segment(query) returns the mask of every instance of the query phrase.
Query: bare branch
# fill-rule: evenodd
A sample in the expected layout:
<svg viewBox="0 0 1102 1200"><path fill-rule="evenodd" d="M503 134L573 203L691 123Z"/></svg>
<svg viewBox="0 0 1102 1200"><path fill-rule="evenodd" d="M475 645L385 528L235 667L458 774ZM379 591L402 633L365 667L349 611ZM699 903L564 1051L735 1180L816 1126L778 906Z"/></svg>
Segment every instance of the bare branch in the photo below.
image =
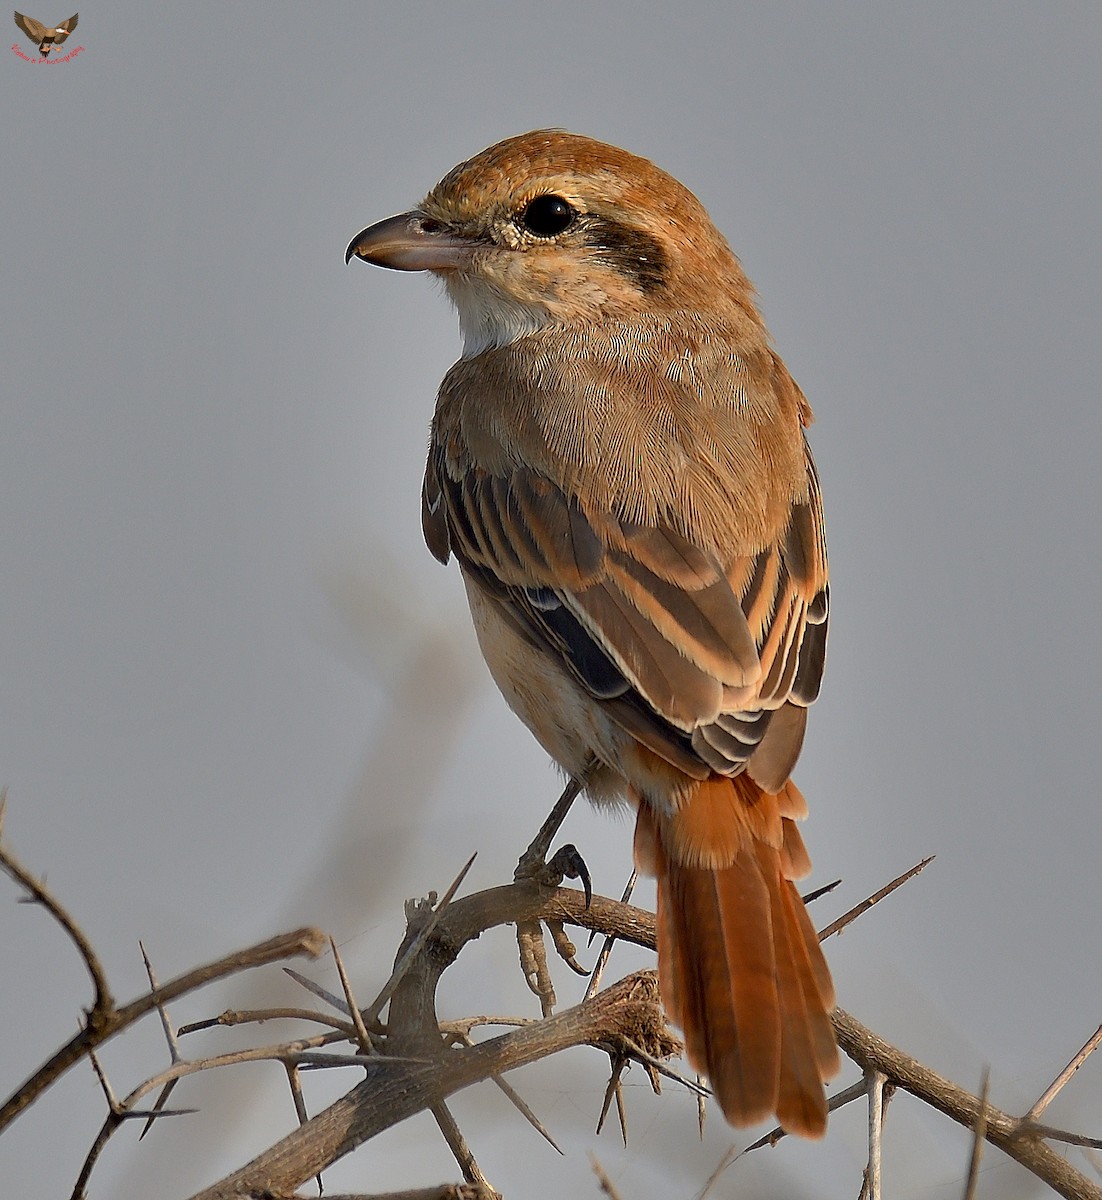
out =
<svg viewBox="0 0 1102 1200"><path fill-rule="evenodd" d="M86 1194L87 1183L104 1148L111 1137L128 1119L145 1118L146 1122L141 1137L156 1118L189 1114L196 1110L168 1110L163 1107L170 1088L165 1089L155 1109L149 1112L128 1111L126 1103L118 1101L94 1050L89 1050L88 1055L107 1102L108 1112L94 1142L83 1163L72 1193L72 1200L83 1200Z"/></svg>
<svg viewBox="0 0 1102 1200"><path fill-rule="evenodd" d="M406 1060L355 1055L341 1056L317 1054L306 1047L325 1044L342 1035L326 1034L305 1041L238 1051L207 1059L192 1061L178 1060L163 1072L139 1085L121 1102L116 1101L93 1052L89 1053L108 1100L109 1112L85 1160L72 1195L73 1200L83 1200L88 1179L109 1138L129 1119L147 1118L147 1125L156 1118L193 1113L194 1109L167 1110L163 1105L174 1085L183 1077L246 1062L271 1060L282 1063L287 1070L301 1123L307 1119L300 1092L296 1093L297 1071L300 1066L347 1066L400 1068ZM133 1106L157 1086L163 1089L153 1110L143 1113Z"/></svg>
<svg viewBox="0 0 1102 1200"><path fill-rule="evenodd" d="M979 1099L918 1062L863 1026L842 1009L835 1009L832 1018L840 1047L864 1070L880 1070L902 1088L965 1127L973 1129L980 1110ZM1062 1156L1038 1138L1026 1135L1020 1120L988 1104L987 1109L987 1127L985 1138L1036 1175L1058 1194L1071 1200L1102 1200L1102 1189L1073 1168Z"/></svg>
<svg viewBox="0 0 1102 1200"><path fill-rule="evenodd" d="M460 1086L555 1052L560 1046L588 1040L573 1022L593 1019L593 1007L611 996L623 998L623 983L607 990L583 1005L462 1052L445 1056L437 1067L410 1070L399 1106L387 1105L367 1094L365 1083L249 1165L202 1194L205 1200L234 1196L270 1168L288 1172L288 1177L274 1176L284 1187L294 1187L317 1172L314 1163L329 1163L381 1129L427 1107L416 1098L443 1097ZM465 943L492 925L520 920L546 919L546 915L654 948L654 917L645 911L595 895L588 909L582 895L570 889L545 890L523 885L508 885L456 900L416 964L415 978L406 980L412 991L432 993L441 972L453 961ZM864 1070L879 1070L897 1084L965 1126L973 1129L979 1099L929 1070L864 1027L846 1012L837 1009L833 1018L840 1046ZM1102 1192L1041 1140L1026 1133L1018 1120L989 1107L987 1139L1031 1170L1061 1195L1077 1200L1102 1200ZM422 1008L407 1032L414 1041L425 1036L425 1021L432 1021L431 1004ZM474 1055L486 1055L489 1065L477 1065Z"/></svg>
<svg viewBox="0 0 1102 1200"><path fill-rule="evenodd" d="M486 1192L475 1185L463 1184L444 1184L398 1192L363 1194L358 1193L326 1194L326 1200L485 1200ZM282 1195L269 1191L265 1193L265 1200L315 1200L315 1198L296 1195Z"/></svg>
<svg viewBox="0 0 1102 1200"><path fill-rule="evenodd" d="M185 973L166 984L120 1008L113 1008L93 1025L91 1017L82 1030L22 1084L0 1108L0 1132L66 1071L92 1049L104 1043L157 1007L209 983L238 972L300 954L316 957L325 945L324 935L318 930L308 927L272 938Z"/></svg>
<svg viewBox="0 0 1102 1200"><path fill-rule="evenodd" d="M478 1015L470 1017L447 1021L440 1023L440 1031L462 1041L469 1038L470 1032L476 1027L493 1025L511 1027L522 1027L538 1023L541 1018L531 1017Z"/></svg>
<svg viewBox="0 0 1102 1200"><path fill-rule="evenodd" d="M86 1020L89 1026L99 1025L113 1009L114 1004L104 969L86 936L68 912L47 887L44 881L38 881L1 842L0 845L0 869L29 893L29 900L45 908L74 944L91 977L96 998ZM0 1128L4 1127L4 1112L0 1110ZM6 791L0 798L6 803Z"/></svg>
<svg viewBox="0 0 1102 1200"><path fill-rule="evenodd" d="M861 1200L882 1200L882 1136L885 1107L884 1096L887 1077L881 1072L874 1070L866 1074L865 1082L868 1099L868 1137L869 1153L861 1193Z"/></svg>
<svg viewBox="0 0 1102 1200"><path fill-rule="evenodd" d="M219 1016L181 1026L179 1036L221 1026L229 1027L252 1023L262 1024L271 1020L288 1019L306 1021L321 1024L341 1032L350 1039L354 1039L356 1035L355 1027L350 1023L309 1009L287 1008L275 1008L255 1010L226 1010Z"/></svg>
<svg viewBox="0 0 1102 1200"><path fill-rule="evenodd" d="M1102 1138L1095 1138L1043 1124L1023 1122L1020 1135L1042 1138L1057 1141L1087 1149L1102 1150Z"/></svg>
<svg viewBox="0 0 1102 1200"><path fill-rule="evenodd" d="M627 977L584 1004L565 1011L535 1025L518 1029L468 1049L445 1053L436 1063L408 1068L400 1089L380 1089L373 1078L365 1081L253 1161L220 1182L198 1194L195 1200L222 1200L249 1195L250 1189L291 1190L374 1135L431 1106L462 1088L575 1045L604 1043L639 1027L642 1011L657 1008L657 981L650 971Z"/></svg>
<svg viewBox="0 0 1102 1200"><path fill-rule="evenodd" d="M396 1199L492 1195L444 1101L457 1090L488 1078L496 1083L545 1137L549 1136L501 1074L570 1046L588 1044L608 1052L615 1063L638 1058L656 1086L659 1072L706 1095L664 1064L679 1048L663 1023L654 972L640 972L548 1019L472 1017L440 1027L435 1014L435 992L441 976L469 940L499 924L547 923L566 952L565 922L607 937L654 948L654 916L629 904L525 880L452 901L470 862L439 905L423 902L409 906L409 927L392 977L359 1024L343 1017L358 1010L335 946L334 955L345 992L344 1000L310 986L342 1013L343 1020L301 1008L229 1012L179 1031L284 1018L302 1019L326 1026L326 1032L295 1041L188 1062L181 1060L166 1004L186 993L233 972L303 953L318 955L324 942L318 930L301 929L190 971L159 987L147 958L151 991L119 1009L114 1007L99 965L86 940L47 890L0 848L0 866L58 921L77 945L97 986L97 1003L79 1032L0 1107L0 1131L80 1057L93 1054L94 1049L154 1009L159 1010L173 1063L118 1102L100 1071L109 1111L73 1194L81 1197L89 1174L108 1137L128 1118L171 1114L163 1107L174 1082L184 1076L246 1061L273 1060L283 1064L295 1094L300 1127L238 1171L199 1194L196 1200L229 1200L257 1194L291 1199L296 1188L375 1134L423 1110L432 1110L469 1179L467 1184L389 1194ZM882 1122L874 1101L897 1085L977 1134L967 1200L974 1191L981 1142L989 1140L1069 1200L1102 1200L1102 1188L1077 1172L1047 1140L1100 1148L1102 1141L1041 1125L1035 1121L1102 1039L1101 1026L1023 1119L1012 1117L939 1076L871 1032L843 1010L831 1015L840 1046L872 1082L870 1132ZM368 1077L327 1108L308 1120L297 1084L300 1067L368 1067ZM838 931L927 865L927 858L822 931L821 939ZM472 1046L469 1036L474 1026L493 1023L516 1025L509 1032ZM877 1136L870 1136L869 1190L877 1196ZM380 1011L390 1001L385 1042L369 1040ZM164 1088L151 1115L137 1112L138 1101L155 1088ZM321 1052L336 1041L359 1042L360 1054ZM832 1111L862 1091L848 1088L830 1101ZM777 1141L779 1129L747 1149ZM710 1186L733 1158L727 1156L706 1186Z"/></svg>
<svg viewBox="0 0 1102 1200"><path fill-rule="evenodd" d="M377 1021L382 1010L391 997L422 947L435 930L450 905L455 894L477 857L477 852L467 860L438 904L434 908L432 916L402 953L394 968L390 979L376 998L362 1015L369 1026Z"/></svg>

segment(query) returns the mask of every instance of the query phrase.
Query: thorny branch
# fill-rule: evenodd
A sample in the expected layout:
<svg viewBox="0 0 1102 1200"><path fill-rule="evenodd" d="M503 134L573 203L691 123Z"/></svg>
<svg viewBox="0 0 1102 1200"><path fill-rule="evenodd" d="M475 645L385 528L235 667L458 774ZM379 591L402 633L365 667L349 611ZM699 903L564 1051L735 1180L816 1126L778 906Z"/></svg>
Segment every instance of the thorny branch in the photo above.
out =
<svg viewBox="0 0 1102 1200"><path fill-rule="evenodd" d="M655 924L651 913L608 898L522 881L463 897L447 906L421 902L407 906L408 932L399 953L385 1036L379 1035L382 1053L374 1053L379 999L358 1019L350 1019L353 1001L330 998L342 1012L337 1019L311 1010L277 1009L230 1013L190 1028L287 1018L319 1022L330 1031L291 1042L188 1062L173 1051L171 1065L118 1102L103 1078L110 1111L105 1131L136 1115L140 1098L184 1075L259 1058L278 1060L292 1076L302 1064L367 1067L367 1078L244 1167L199 1194L193 1200L225 1200L249 1196L290 1197L301 1184L379 1132L426 1108L446 1115L445 1099L457 1090L578 1044L596 1045L616 1061L634 1058L653 1070L680 1047L665 1028L653 972L638 972L566 1011L540 1020L476 1017L441 1028L435 1015L435 992L441 976L467 943L491 927L508 923L574 924L602 936L654 948ZM1100 1147L1097 1140L1036 1124L1036 1118L1102 1039L1102 1030L1075 1056L1025 1118L1013 1117L929 1070L839 1009L832 1015L840 1046L868 1077L881 1076L970 1129L1017 1160L1060 1195L1077 1200L1102 1200L1102 1189L1074 1169L1048 1140ZM304 953L316 956L325 946L321 932L302 928L188 972L117 1008L91 944L54 896L0 845L0 867L52 915L78 948L93 980L95 1000L79 1033L16 1090L0 1109L0 1131L68 1068L146 1014L158 1010L166 1021L165 1004L211 981L240 970ZM403 1193L411 1197L488 1195L487 1187L463 1142L452 1137L465 1164L466 1183ZM472 1045L468 1032L478 1024L515 1024L498 1038ZM358 1041L359 1054L322 1053L332 1042ZM865 1090L862 1086L838 1095L832 1108ZM824 936L870 905L866 902L825 932ZM911 876L913 870L880 891L871 903ZM779 1140L779 1129L756 1145Z"/></svg>
<svg viewBox="0 0 1102 1200"><path fill-rule="evenodd" d="M14 881L25 889L28 894L26 902L40 905L49 913L74 944L91 977L95 994L93 1006L87 1013L87 1024L91 1026L103 1020L114 1005L103 967L90 942L62 904L55 898L44 882L36 879L3 844L0 837L0 868ZM6 790L0 793L0 835L2 835L3 816L6 805ZM0 1130L4 1123L0 1118Z"/></svg>
<svg viewBox="0 0 1102 1200"><path fill-rule="evenodd" d="M19 1086L0 1108L0 1132L75 1063L150 1012L210 982L243 970L299 955L317 956L324 947L324 936L318 929L304 928L277 936L194 969L120 1007L115 1006L102 967L87 938L57 899L0 842L0 868L28 892L32 901L45 907L75 943L93 979L97 996L78 1033Z"/></svg>
<svg viewBox="0 0 1102 1200"><path fill-rule="evenodd" d="M425 1033L436 1029L433 999L439 978L467 942L495 924L554 919L653 948L655 936L654 917L643 910L595 895L587 908L583 894L565 888L545 891L514 883L454 901L392 1002L390 1037L423 1046ZM442 1097L467 1084L557 1051L567 1045L607 1038L621 1007L601 1013L595 1028L605 1027L603 1036L593 1031L597 1005L614 997L618 1007L626 1002L621 989L652 977L639 974L574 1009L450 1056L414 1080L414 1072L403 1081L405 1099L415 1086ZM379 1106L368 1082L345 1097L243 1169L193 1199L219 1200L247 1194L253 1180L274 1175L288 1188L313 1174L321 1160L332 1161L369 1137L380 1127ZM871 1032L842 1010L836 1010L833 1022L843 1050L867 1073L875 1072L969 1128L974 1128L982 1106L978 1098L937 1075ZM1046 1144L1039 1129L986 1105L986 1137L1036 1174L1059 1194L1077 1200L1102 1200L1102 1192ZM401 1118L392 1105L384 1123ZM408 989L409 1005L403 1004L403 989ZM630 1037L620 1044L630 1053Z"/></svg>

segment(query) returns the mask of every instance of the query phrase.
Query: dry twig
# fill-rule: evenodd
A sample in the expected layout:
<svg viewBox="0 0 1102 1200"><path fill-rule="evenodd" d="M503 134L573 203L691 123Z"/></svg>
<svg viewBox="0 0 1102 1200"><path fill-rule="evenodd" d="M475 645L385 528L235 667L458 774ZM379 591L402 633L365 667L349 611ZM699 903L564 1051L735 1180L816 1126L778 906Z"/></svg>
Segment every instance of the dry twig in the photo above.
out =
<svg viewBox="0 0 1102 1200"><path fill-rule="evenodd" d="M206 984L238 972L298 955L318 956L324 944L324 936L319 930L307 927L275 937L186 972L162 986L121 1007L93 1008L77 1035L64 1045L23 1083L0 1107L0 1132L8 1125L56 1080L91 1050L108 1041L151 1011ZM6 869L10 868L11 860L0 848L0 864ZM104 996L110 1001L110 992L97 990L97 1005ZM75 926L66 916L66 928Z"/></svg>
<svg viewBox="0 0 1102 1200"><path fill-rule="evenodd" d="M869 1152L859 1200L882 1200L882 1136L885 1111L885 1089L888 1077L876 1070L866 1073L865 1083L868 1100L868 1138Z"/></svg>
<svg viewBox="0 0 1102 1200"><path fill-rule="evenodd" d="M115 1007L103 967L89 940L68 912L43 881L36 880L7 847L0 840L0 869L28 892L25 902L37 904L44 908L74 944L91 977L95 994L93 1006L87 1016L86 1025L93 1029L105 1020ZM6 803L6 792L0 792L0 815ZM4 1112L0 1112L0 1129L5 1125Z"/></svg>
<svg viewBox="0 0 1102 1200"><path fill-rule="evenodd" d="M126 1119L167 1115L164 1090L152 1113L138 1113L137 1102L155 1088L166 1089L183 1076L242 1062L269 1059L283 1063L295 1095L300 1127L238 1171L199 1194L202 1200L228 1200L254 1194L291 1198L295 1188L375 1134L426 1108L434 1112L465 1171L468 1183L392 1194L403 1199L491 1195L444 1102L452 1093L479 1080L493 1079L546 1137L546 1131L500 1076L506 1071L579 1043L601 1047L619 1064L635 1057L656 1081L660 1071L693 1088L662 1061L677 1047L644 1032L664 1029L653 972L640 972L547 1020L474 1017L444 1027L464 1045L449 1050L435 1013L435 993L441 975L468 942L495 925L524 922L577 925L607 937L654 948L654 916L623 902L524 883L490 889L448 904L460 880L440 905L412 905L410 926L392 978L360 1022L346 1018L358 1010L341 963L344 1000L306 983L343 1014L340 1020L299 1008L229 1013L180 1031L289 1017L323 1024L328 1031L296 1041L189 1062L182 1061L165 1005L178 997L233 972L303 953L317 956L324 942L318 930L300 929L190 971L159 987L149 964L151 992L122 1007L115 1007L102 969L88 941L54 897L0 846L0 866L52 915L74 942L93 979L95 1001L79 1033L26 1081L0 1109L0 1131L75 1062L155 1008L160 1014L171 1058L169 1067L118 1101L94 1058L108 1104L108 1117L78 1181L78 1195L105 1140ZM976 1165L981 1140L993 1143L1069 1200L1102 1200L1102 1189L1074 1169L1046 1140L1101 1146L1098 1140L1040 1125L1035 1120L1102 1039L1101 1027L1022 1119L1012 1117L937 1075L871 1032L843 1010L832 1015L840 1046L869 1078L898 1086L977 1133ZM308 1120L296 1079L302 1066L371 1067L367 1078L329 1107ZM821 938L834 933L927 865L926 859L822 932ZM477 1024L515 1024L512 1030L482 1043L470 1045L469 1033ZM321 1051L336 1041L354 1041L363 1053L340 1055ZM831 1100L832 1111L864 1089L848 1089ZM875 1196L875 1147L870 1140L870 1188ZM385 1031L376 1020L387 999L392 1003ZM753 1146L768 1144L782 1136L776 1130ZM383 1080L393 1071L401 1077L391 1088ZM870 1113L871 1127L880 1124L874 1105Z"/></svg>

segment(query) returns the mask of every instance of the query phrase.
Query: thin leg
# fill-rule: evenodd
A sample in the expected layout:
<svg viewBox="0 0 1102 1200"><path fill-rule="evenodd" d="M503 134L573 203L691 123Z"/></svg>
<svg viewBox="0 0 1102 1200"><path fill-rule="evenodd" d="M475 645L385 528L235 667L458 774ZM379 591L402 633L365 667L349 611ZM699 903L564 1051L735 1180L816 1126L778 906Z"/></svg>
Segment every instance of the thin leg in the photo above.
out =
<svg viewBox="0 0 1102 1200"><path fill-rule="evenodd" d="M520 858L514 874L514 881L552 888L560 885L564 877L582 880L587 909L592 899L592 887L588 869L576 847L571 844L564 845L548 860L548 850L574 802L584 787L597 761L591 757L578 776L571 779L534 839ZM540 998L544 1016L551 1014L556 1000L544 950L542 928L538 921L521 921L516 927L522 967L529 986ZM567 960L576 969L572 948ZM562 954L563 945L557 938L555 947Z"/></svg>
<svg viewBox="0 0 1102 1200"><path fill-rule="evenodd" d="M556 804L544 822L536 836L520 858L514 876L514 880L529 879L538 875L547 863L547 854L551 843L585 784L585 772L583 775L570 780Z"/></svg>

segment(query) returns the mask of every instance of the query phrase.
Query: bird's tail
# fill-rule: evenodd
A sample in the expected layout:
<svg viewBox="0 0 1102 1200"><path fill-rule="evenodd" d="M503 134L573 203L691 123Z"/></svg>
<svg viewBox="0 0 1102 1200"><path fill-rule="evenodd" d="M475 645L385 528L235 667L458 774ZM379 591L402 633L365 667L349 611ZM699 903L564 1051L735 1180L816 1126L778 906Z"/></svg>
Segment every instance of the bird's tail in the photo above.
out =
<svg viewBox="0 0 1102 1200"><path fill-rule="evenodd" d="M834 1005L833 984L810 919L792 880L809 871L810 863L793 819L807 812L801 794L790 781L779 794L766 793L745 774L732 778L716 778L694 784L673 815L657 814L645 803L639 803L635 842L637 864L658 879L658 954L661 995L669 1016L683 1029L688 1060L706 1075L728 1122L740 1127L774 1115L786 1131L815 1139L824 1134L827 1114L823 1082L838 1071L839 1057L829 1015Z"/></svg>

